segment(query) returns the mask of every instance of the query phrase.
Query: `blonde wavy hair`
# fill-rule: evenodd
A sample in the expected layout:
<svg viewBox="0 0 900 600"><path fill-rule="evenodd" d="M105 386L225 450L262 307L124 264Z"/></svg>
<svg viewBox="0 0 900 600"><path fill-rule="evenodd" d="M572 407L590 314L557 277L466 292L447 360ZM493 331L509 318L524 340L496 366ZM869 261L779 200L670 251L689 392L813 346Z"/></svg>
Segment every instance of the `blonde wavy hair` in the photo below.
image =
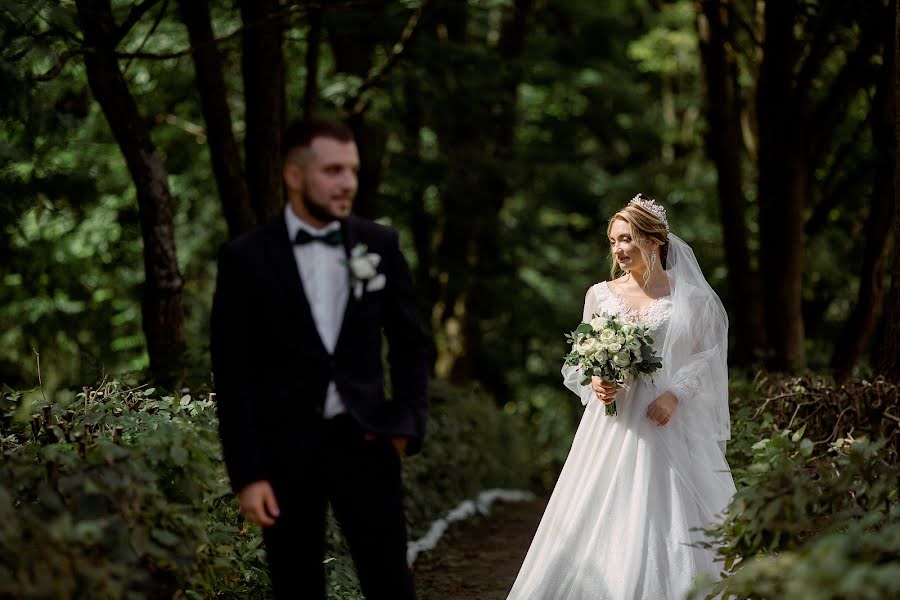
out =
<svg viewBox="0 0 900 600"><path fill-rule="evenodd" d="M645 264L650 265L650 257L649 244L651 240L659 243L659 257L662 268L666 270L666 260L668 253L668 230L660 218L650 211L638 204L629 204L617 212L609 221L607 231L607 237L610 236L612 225L619 218L630 225L632 236L640 251ZM610 249L611 270L610 277L614 280L627 272L620 268ZM645 284L649 279L649 269L644 274ZM642 199L650 199L642 195Z"/></svg>

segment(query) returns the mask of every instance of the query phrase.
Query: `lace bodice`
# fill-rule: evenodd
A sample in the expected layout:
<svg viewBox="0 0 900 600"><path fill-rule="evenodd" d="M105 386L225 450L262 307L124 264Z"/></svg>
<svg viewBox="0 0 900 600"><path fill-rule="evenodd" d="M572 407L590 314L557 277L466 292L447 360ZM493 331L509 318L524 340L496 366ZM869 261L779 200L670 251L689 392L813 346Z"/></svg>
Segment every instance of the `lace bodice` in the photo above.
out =
<svg viewBox="0 0 900 600"><path fill-rule="evenodd" d="M654 341L654 347L661 348L664 340L672 305L669 296L658 298L640 310L635 310L626 303L621 297L611 290L606 281L595 284L589 289L585 305L583 319L587 320L594 314L603 314L620 316L630 321L644 325L650 328L650 334Z"/></svg>
<svg viewBox="0 0 900 600"><path fill-rule="evenodd" d="M633 322L647 326L655 349L661 352L667 332L672 309L671 296L665 296L654 300L641 310L634 310L603 281L592 286L587 292L583 312L583 320L588 321L595 314L617 315ZM674 373L668 389L679 398L688 398L701 385L704 373L703 364L699 363ZM586 404L587 400L593 397L589 387L573 390L582 397L582 403Z"/></svg>

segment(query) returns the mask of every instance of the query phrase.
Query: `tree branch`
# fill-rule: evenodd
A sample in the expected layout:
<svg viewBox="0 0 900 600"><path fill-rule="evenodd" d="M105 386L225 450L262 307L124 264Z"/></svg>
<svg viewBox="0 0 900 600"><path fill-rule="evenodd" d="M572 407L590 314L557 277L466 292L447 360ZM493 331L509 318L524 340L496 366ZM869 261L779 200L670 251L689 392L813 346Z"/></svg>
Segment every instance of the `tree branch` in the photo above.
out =
<svg viewBox="0 0 900 600"><path fill-rule="evenodd" d="M29 81L40 82L44 82L52 80L58 76L69 61L74 57L82 54L85 52L82 48L66 50L58 59L56 64L47 71L38 75L33 75L29 77Z"/></svg>
<svg viewBox="0 0 900 600"><path fill-rule="evenodd" d="M138 46L138 50L142 49L158 27L167 11L169 4L169 0L164 0L163 5L151 27L144 38ZM122 69L123 75L127 72L134 59L128 59L128 60Z"/></svg>
<svg viewBox="0 0 900 600"><path fill-rule="evenodd" d="M734 4L730 3L728 7L730 15L740 27L742 29L746 32L757 48L763 47L763 40L758 35L749 21L742 16Z"/></svg>
<svg viewBox="0 0 900 600"><path fill-rule="evenodd" d="M872 163L867 163L857 168L852 170L843 178L832 183L832 187L816 206L805 224L805 235L809 238L816 236L824 229L828 222L829 212L855 196L850 192L872 173Z"/></svg>
<svg viewBox="0 0 900 600"><path fill-rule="evenodd" d="M821 187L819 202L814 206L811 214L806 223L805 228L806 235L811 237L817 235L826 224L828 215L832 209L839 205L846 190L856 184L869 169L847 169L847 162L856 148L872 117L870 113L867 118L860 121L846 142L840 146L836 152L827 176ZM845 172L849 173L845 178L839 179Z"/></svg>
<svg viewBox="0 0 900 600"><path fill-rule="evenodd" d="M314 115L318 98L318 79L321 43L323 24L323 10L321 6L314 6L309 9L309 29L305 59L306 65L306 78L304 86L303 103L303 117L310 120Z"/></svg>
<svg viewBox="0 0 900 600"><path fill-rule="evenodd" d="M265 26L271 21L280 19L285 16L302 17L309 8L293 6L271 13L264 18L241 26L226 35L180 50L169 52L116 52L116 58L121 59L172 60L188 56L201 49L205 49L211 46L218 46L244 33L246 30Z"/></svg>
<svg viewBox="0 0 900 600"><path fill-rule="evenodd" d="M242 34L245 30L266 26L269 22L284 19L287 24L306 17L309 11L322 6L321 2L311 2L305 5L289 5L278 11L274 11L262 19L242 25L235 30L223 36L197 46L169 52L116 52L116 58L121 59L170 60L189 56L199 48L218 45L226 42ZM346 8L365 3L359 0L347 0L343 2L328 3L329 9L337 7ZM153 0L157 2L162 0Z"/></svg>
<svg viewBox="0 0 900 600"><path fill-rule="evenodd" d="M429 0L423 0L410 17L399 39L394 45L390 57L380 68L368 76L366 80L362 83L355 96L349 99L344 105L348 115L357 115L365 111L369 104L362 98L365 92L381 83L386 77L390 70L394 68L408 48L411 40L421 21L422 13Z"/></svg>
<svg viewBox="0 0 900 600"><path fill-rule="evenodd" d="M162 0L144 0L132 6L126 19L116 29L114 37L115 41L116 46L140 20L148 12L157 4Z"/></svg>
<svg viewBox="0 0 900 600"><path fill-rule="evenodd" d="M808 123L808 131L813 132L807 144L814 165L828 146L821 142L830 138L841 117L846 111L846 105L850 98L872 78L873 70L870 65L871 57L875 54L880 43L880 38L877 34L877 24L879 19L870 19L860 34L860 42L850 55L821 102L811 113Z"/></svg>
<svg viewBox="0 0 900 600"><path fill-rule="evenodd" d="M829 36L833 29L833 24L822 14L812 40L809 44L809 49L795 79L794 88L798 105L805 105L813 78L820 72L820 68L825 59L830 55L834 47L829 41ZM827 4L822 9L826 10Z"/></svg>

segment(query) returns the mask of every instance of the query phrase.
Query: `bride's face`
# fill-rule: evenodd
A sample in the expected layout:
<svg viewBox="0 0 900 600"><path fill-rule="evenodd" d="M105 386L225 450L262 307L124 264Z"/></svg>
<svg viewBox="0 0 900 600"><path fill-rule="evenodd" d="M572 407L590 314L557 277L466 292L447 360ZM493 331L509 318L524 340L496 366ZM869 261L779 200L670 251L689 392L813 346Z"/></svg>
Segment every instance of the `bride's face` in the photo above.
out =
<svg viewBox="0 0 900 600"><path fill-rule="evenodd" d="M612 224L609 233L609 240L612 257L617 261L620 268L627 271L642 271L644 267L645 263L640 250L632 235L631 225L621 219L616 219Z"/></svg>

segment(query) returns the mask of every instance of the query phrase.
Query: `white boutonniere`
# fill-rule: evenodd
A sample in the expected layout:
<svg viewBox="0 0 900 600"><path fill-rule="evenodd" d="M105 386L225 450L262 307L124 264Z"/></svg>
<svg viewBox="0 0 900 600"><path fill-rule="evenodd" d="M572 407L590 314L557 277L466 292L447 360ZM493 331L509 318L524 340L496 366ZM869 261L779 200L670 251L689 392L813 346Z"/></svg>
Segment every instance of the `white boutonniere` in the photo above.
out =
<svg viewBox="0 0 900 600"><path fill-rule="evenodd" d="M381 260L380 254L374 253L369 253L366 245L358 244L351 249L350 256L347 262L351 279L351 286L354 296L357 300L361 298L364 292L373 292L384 288L386 281L385 274L376 272Z"/></svg>

